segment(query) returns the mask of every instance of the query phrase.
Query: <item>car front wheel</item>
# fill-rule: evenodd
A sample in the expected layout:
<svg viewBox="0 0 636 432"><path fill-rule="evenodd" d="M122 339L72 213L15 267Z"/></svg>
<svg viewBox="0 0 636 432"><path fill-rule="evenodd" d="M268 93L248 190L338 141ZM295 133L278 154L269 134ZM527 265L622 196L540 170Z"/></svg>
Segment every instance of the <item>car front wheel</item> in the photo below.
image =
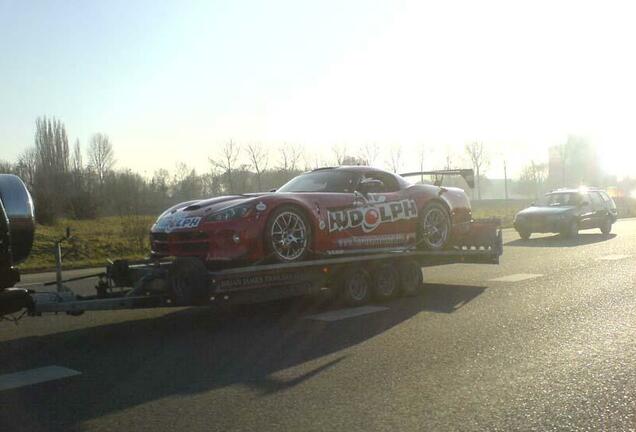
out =
<svg viewBox="0 0 636 432"><path fill-rule="evenodd" d="M561 233L564 237L571 238L575 238L578 236L579 230L579 226L577 221L575 220L571 220L566 226L566 227Z"/></svg>
<svg viewBox="0 0 636 432"><path fill-rule="evenodd" d="M269 217L266 229L266 247L271 258L276 261L282 263L287 263L301 261L308 255L311 242L311 226L307 218L299 209L294 206L283 206L274 211Z"/></svg>

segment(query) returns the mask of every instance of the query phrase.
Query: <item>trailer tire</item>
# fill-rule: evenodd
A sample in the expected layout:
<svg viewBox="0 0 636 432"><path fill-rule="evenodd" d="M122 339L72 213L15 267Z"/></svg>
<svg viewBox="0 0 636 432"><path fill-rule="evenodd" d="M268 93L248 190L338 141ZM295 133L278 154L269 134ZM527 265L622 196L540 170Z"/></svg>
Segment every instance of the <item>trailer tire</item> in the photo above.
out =
<svg viewBox="0 0 636 432"><path fill-rule="evenodd" d="M372 279L373 283L372 287L374 299L381 302L387 301L393 298L398 294L400 286L400 277L395 267L391 264L382 264L372 274Z"/></svg>
<svg viewBox="0 0 636 432"><path fill-rule="evenodd" d="M371 287L370 276L364 269L357 267L345 271L340 277L339 282L339 293L340 301L349 306L360 306L369 302L371 295Z"/></svg>
<svg viewBox="0 0 636 432"><path fill-rule="evenodd" d="M176 304L180 306L192 306L206 304L208 301L208 274L205 266L200 259L192 257L176 258L168 272L168 280L170 290Z"/></svg>
<svg viewBox="0 0 636 432"><path fill-rule="evenodd" d="M422 271L420 266L415 260L406 260L399 264L400 282L400 291L403 296L414 296L421 292L423 285Z"/></svg>

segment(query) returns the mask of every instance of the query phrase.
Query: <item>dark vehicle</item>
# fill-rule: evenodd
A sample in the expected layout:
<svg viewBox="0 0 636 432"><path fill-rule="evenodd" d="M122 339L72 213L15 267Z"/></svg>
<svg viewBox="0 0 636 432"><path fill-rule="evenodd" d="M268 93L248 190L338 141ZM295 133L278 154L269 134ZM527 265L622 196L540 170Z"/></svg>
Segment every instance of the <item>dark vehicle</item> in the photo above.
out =
<svg viewBox="0 0 636 432"><path fill-rule="evenodd" d="M561 189L549 193L530 207L519 212L514 218L514 227L522 239L528 239L532 233L559 233L566 237L577 237L579 230L599 228L603 234L610 234L612 225L617 220L617 208L611 197L604 191L599 189L586 188L584 189Z"/></svg>
<svg viewBox="0 0 636 432"><path fill-rule="evenodd" d="M0 174L0 290L13 286L19 279L19 274L14 266L25 260L29 254L33 243L34 229L34 213L32 199L26 187L20 178L14 175L6 174Z"/></svg>

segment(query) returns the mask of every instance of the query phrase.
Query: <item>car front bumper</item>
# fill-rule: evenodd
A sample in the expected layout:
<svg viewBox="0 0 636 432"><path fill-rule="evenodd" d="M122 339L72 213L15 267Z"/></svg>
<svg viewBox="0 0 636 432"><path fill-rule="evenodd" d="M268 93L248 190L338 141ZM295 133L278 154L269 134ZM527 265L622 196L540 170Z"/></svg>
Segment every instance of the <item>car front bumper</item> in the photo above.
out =
<svg viewBox="0 0 636 432"><path fill-rule="evenodd" d="M571 220L572 219L549 219L539 220L525 219L523 220L515 220L513 225L516 231L521 232L544 233L558 233L564 231L568 226Z"/></svg>

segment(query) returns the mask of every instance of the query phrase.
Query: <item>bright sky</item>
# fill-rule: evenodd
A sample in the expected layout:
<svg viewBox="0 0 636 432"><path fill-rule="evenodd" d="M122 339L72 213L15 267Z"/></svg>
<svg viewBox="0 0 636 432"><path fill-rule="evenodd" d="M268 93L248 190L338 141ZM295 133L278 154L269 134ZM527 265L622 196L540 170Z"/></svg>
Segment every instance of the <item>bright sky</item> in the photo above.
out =
<svg viewBox="0 0 636 432"><path fill-rule="evenodd" d="M150 174L159 167L173 169L177 160L206 171L208 156L215 155L229 138L244 144L259 142L270 147L275 164L281 144L294 143L304 146L312 159L333 160L332 146L345 144L351 153L364 144L376 143L386 149L401 145L405 170L418 168L418 149L427 148L430 168L440 168L446 152L461 153L466 142L479 139L487 145L492 160L489 175L500 176L504 156L513 173L531 159L546 160L548 146L564 142L568 134L583 135L598 146L604 167L620 175L636 175L636 115L635 7L632 2L538 1L381 1L377 0L265 1L51 1L0 0L0 159L11 160L33 142L34 120L39 115L55 116L65 123L71 139L87 143L92 132L106 132L112 139L119 166ZM382 166L388 159L387 150L375 161Z"/></svg>

